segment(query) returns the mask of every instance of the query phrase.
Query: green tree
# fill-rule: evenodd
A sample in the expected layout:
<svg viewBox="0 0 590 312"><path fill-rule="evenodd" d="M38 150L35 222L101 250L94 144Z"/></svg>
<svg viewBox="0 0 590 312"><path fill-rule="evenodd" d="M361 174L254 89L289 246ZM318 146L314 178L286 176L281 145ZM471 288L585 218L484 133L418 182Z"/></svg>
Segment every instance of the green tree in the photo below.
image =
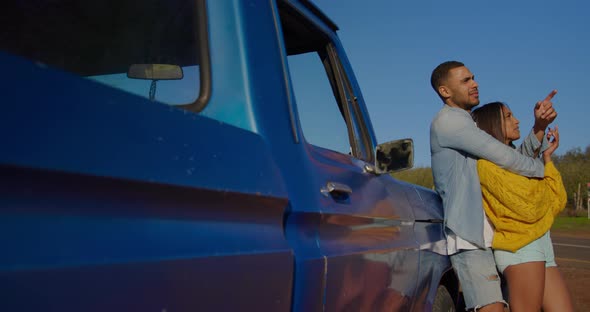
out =
<svg viewBox="0 0 590 312"><path fill-rule="evenodd" d="M575 213L573 210L575 209L574 194L578 192L578 185L580 185L580 191L584 207L588 198L587 185L590 181L590 145L583 150L578 147L567 151L561 155L554 155L553 160L557 168L560 172L567 192L568 200L568 206L571 214ZM433 187L433 179L431 167L419 167L391 174L394 178L414 184L420 185L432 189Z"/></svg>
<svg viewBox="0 0 590 312"><path fill-rule="evenodd" d="M587 200L587 183L590 182L590 146L587 146L583 152L580 147L569 150L562 155L553 156L553 160L557 168L560 172L568 195L568 207L573 210L575 207L574 194L578 192L578 185L580 185L580 192L582 196L582 200L584 207Z"/></svg>
<svg viewBox="0 0 590 312"><path fill-rule="evenodd" d="M393 173L392 176L397 179L405 181L410 183L415 184L428 188L433 189L434 185L433 180L432 171L430 167L419 167L399 172Z"/></svg>

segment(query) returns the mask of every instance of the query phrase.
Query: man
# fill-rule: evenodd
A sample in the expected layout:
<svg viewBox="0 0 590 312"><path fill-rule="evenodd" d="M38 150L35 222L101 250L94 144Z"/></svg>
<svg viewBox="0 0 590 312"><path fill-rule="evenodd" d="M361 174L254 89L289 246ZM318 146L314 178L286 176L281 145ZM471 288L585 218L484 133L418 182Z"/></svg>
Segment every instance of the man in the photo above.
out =
<svg viewBox="0 0 590 312"><path fill-rule="evenodd" d="M475 161L480 158L489 160L503 168L528 177L544 177L544 165L541 160L524 155L533 155L535 150L539 150L544 139L545 128L557 117L550 101L557 91L552 91L547 98L537 103L534 109L535 125L521 147L522 154L502 143L477 128L470 114L472 108L479 104L478 85L469 69L461 62L449 61L441 64L432 72L431 81L432 86L444 103L443 107L433 119L430 130L431 162L435 186L443 201L448 248L451 261L461 283L467 308L482 311L502 311L505 303L502 297L500 283L491 249L493 230L483 211L481 190Z"/></svg>

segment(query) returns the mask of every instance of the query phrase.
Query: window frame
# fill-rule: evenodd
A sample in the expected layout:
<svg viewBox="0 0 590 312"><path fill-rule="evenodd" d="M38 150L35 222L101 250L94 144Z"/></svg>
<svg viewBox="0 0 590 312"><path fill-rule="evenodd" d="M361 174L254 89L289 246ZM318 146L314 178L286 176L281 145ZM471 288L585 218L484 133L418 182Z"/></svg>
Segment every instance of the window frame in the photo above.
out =
<svg viewBox="0 0 590 312"><path fill-rule="evenodd" d="M355 157L370 163L374 161L374 153L367 127L362 117L363 114L359 107L358 98L351 83L348 75L342 64L341 60L338 56L337 50L333 42L330 42L328 49L333 58L332 63L335 64L335 69L338 74L338 79L335 80L339 83L339 87L343 89L344 95L342 99L346 104L348 118L350 122L346 121L349 134L349 140ZM359 131L358 145L354 138L357 137L356 132L352 127L357 128Z"/></svg>
<svg viewBox="0 0 590 312"><path fill-rule="evenodd" d="M318 24L304 12L287 1L279 1L278 12L279 18L285 15L289 15L291 19L297 20L299 24L304 25L326 41L324 45L307 52L315 52L324 66L324 70L331 87L334 98L339 107L347 129L348 140L350 145L352 157L370 163L374 162L374 149L369 132L363 118L363 112L360 108L358 98L356 94L358 91L352 86L349 74L346 70L339 55L338 42ZM283 27L281 27L281 34L284 47L280 47L285 51L285 57L289 58L290 54L287 48L287 37ZM299 123L305 143L322 148L324 147L311 143L306 139L300 121ZM290 94L295 94L292 83L287 83ZM286 78L291 81L292 77L289 73ZM355 135L358 129L359 135ZM324 58L323 53L327 56ZM297 103L293 106L297 107ZM286 65L288 68L288 61ZM294 98L292 101L296 102Z"/></svg>
<svg viewBox="0 0 590 312"><path fill-rule="evenodd" d="M211 95L212 86L211 85L211 77L212 73L211 68L211 62L209 43L208 15L207 12L207 0L193 0L196 1L198 27L197 38L197 42L199 42L199 53L200 61L199 68L200 66L199 77L200 84L199 91L199 95L193 103L173 106L197 113L201 112L209 102Z"/></svg>

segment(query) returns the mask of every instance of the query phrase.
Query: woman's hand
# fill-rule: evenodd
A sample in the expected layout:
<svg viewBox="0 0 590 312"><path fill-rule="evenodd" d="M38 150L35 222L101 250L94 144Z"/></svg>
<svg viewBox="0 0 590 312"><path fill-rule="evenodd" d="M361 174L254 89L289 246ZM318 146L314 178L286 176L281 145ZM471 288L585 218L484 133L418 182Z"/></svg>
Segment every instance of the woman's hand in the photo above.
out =
<svg viewBox="0 0 590 312"><path fill-rule="evenodd" d="M551 156L559 146L559 137L558 126L556 125L553 129L549 128L548 127L547 138L549 144L549 148L543 152L543 159L545 163L551 162Z"/></svg>

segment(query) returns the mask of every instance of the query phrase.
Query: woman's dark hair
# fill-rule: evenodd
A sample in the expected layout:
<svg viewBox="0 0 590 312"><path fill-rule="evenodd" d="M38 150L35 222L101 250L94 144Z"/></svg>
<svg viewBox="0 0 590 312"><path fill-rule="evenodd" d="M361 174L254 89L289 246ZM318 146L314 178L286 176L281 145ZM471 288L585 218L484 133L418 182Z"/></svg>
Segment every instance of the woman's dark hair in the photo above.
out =
<svg viewBox="0 0 590 312"><path fill-rule="evenodd" d="M502 107L507 105L501 102L493 102L484 105L472 111L471 115L477 125L477 127L486 132L499 141L504 144L505 142L505 138L503 128L503 114Z"/></svg>

